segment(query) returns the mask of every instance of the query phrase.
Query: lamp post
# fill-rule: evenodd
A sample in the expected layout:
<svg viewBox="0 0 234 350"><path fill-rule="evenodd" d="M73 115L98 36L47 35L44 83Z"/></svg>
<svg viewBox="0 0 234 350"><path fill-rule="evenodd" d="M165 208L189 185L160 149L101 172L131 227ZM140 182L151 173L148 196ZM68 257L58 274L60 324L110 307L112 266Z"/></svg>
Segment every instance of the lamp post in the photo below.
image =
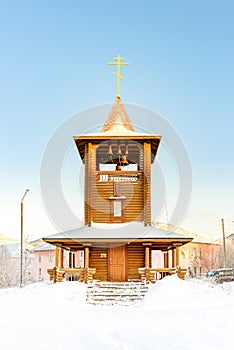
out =
<svg viewBox="0 0 234 350"><path fill-rule="evenodd" d="M29 191L29 189L26 189L24 194L21 200L21 231L21 235L20 246L21 250L20 259L20 288L22 288L23 280L23 201L26 195Z"/></svg>
<svg viewBox="0 0 234 350"><path fill-rule="evenodd" d="M227 267L227 263L226 248L226 241L225 232L224 223L224 219L222 218L221 220L222 224L222 228L223 240L223 244L224 260L224 266L225 268Z"/></svg>

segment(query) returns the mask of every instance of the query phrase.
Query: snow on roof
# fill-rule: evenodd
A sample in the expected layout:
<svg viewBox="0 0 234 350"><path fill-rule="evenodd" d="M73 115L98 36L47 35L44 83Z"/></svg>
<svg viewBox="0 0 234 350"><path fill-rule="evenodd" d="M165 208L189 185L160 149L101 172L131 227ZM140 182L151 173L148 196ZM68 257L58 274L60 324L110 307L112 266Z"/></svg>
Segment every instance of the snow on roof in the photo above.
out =
<svg viewBox="0 0 234 350"><path fill-rule="evenodd" d="M55 248L56 247L48 243L45 243L41 245L34 248L33 251L33 252L40 251L49 251L57 249Z"/></svg>
<svg viewBox="0 0 234 350"><path fill-rule="evenodd" d="M87 226L72 230L55 234L48 237L44 237L43 239L87 239L123 239L136 239L140 238L147 239L170 239L174 238L185 239L189 239L193 237L187 236L181 234L177 232L167 231L158 229L155 225L149 226L144 226L144 224L139 222L129 222L131 223L113 224L93 224L91 227Z"/></svg>
<svg viewBox="0 0 234 350"><path fill-rule="evenodd" d="M9 244L5 245L5 247L10 255L12 257L16 257L20 255L20 244L18 243L14 243L16 244Z"/></svg>
<svg viewBox="0 0 234 350"><path fill-rule="evenodd" d="M175 227L174 225L165 223L157 222L156 225L159 229L176 232L179 233L184 236L188 236L193 238L193 243L198 243L219 244L219 242L214 242L214 240L208 238L203 236L198 235L194 233L184 229L180 227Z"/></svg>
<svg viewBox="0 0 234 350"><path fill-rule="evenodd" d="M13 244L6 244L1 246L5 248L5 249L11 258L19 258L21 254L21 248L20 243L15 243ZM24 255L26 252L30 253L30 249L28 249L28 245L26 244L24 248Z"/></svg>

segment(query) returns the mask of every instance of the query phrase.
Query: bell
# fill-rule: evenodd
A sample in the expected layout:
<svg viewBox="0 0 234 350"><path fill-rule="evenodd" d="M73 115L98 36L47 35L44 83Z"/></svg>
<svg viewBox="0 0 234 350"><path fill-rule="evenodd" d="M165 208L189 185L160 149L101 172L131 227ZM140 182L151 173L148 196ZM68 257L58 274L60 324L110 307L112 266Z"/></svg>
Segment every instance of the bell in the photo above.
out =
<svg viewBox="0 0 234 350"><path fill-rule="evenodd" d="M122 154L120 144L118 144L118 149L117 154L120 155Z"/></svg>
<svg viewBox="0 0 234 350"><path fill-rule="evenodd" d="M128 155L128 143L126 143L126 147L125 154Z"/></svg>
<svg viewBox="0 0 234 350"><path fill-rule="evenodd" d="M124 166L130 165L129 164L129 163L127 159L126 155L123 155L121 159L121 165Z"/></svg>
<svg viewBox="0 0 234 350"><path fill-rule="evenodd" d="M109 146L108 155L113 155L112 147L111 144Z"/></svg>

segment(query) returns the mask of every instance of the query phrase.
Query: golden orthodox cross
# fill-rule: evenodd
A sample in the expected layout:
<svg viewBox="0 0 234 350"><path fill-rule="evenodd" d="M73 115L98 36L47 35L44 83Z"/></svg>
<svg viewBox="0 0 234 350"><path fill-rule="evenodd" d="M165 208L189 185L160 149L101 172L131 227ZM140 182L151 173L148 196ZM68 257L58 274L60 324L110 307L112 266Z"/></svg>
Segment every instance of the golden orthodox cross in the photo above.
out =
<svg viewBox="0 0 234 350"><path fill-rule="evenodd" d="M115 66L117 66L118 70L117 72L113 72L113 73L117 78L117 96L120 97L120 79L124 80L124 77L120 75L120 70L121 66L126 66L130 64L131 63L124 62L120 62L124 59L120 57L120 55L117 56L119 57L117 57L113 59L117 62L108 62L108 65Z"/></svg>

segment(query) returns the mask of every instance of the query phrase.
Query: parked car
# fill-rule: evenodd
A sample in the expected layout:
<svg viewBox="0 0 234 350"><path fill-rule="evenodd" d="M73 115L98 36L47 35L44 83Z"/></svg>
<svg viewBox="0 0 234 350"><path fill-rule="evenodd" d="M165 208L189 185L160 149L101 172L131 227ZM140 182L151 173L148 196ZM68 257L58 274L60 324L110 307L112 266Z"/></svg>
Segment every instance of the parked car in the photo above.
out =
<svg viewBox="0 0 234 350"><path fill-rule="evenodd" d="M212 270L207 273L207 278L208 278L213 281L217 283L220 283L234 281L234 268L222 268L220 269L216 269Z"/></svg>

